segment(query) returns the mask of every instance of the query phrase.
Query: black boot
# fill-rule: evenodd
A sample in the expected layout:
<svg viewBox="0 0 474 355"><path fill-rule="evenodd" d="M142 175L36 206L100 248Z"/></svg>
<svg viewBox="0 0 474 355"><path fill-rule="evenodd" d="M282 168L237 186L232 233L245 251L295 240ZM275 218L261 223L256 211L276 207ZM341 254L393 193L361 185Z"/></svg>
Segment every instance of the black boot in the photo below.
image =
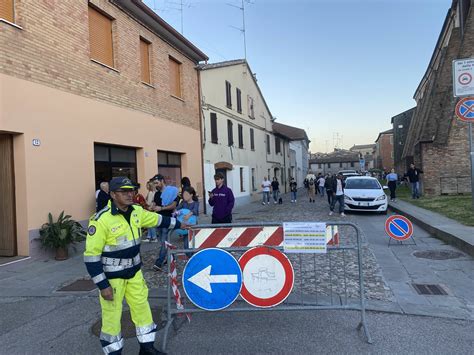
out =
<svg viewBox="0 0 474 355"><path fill-rule="evenodd" d="M140 349L139 355L162 355L167 353L163 352L162 352L153 347L154 346L149 347L145 347L141 346Z"/></svg>

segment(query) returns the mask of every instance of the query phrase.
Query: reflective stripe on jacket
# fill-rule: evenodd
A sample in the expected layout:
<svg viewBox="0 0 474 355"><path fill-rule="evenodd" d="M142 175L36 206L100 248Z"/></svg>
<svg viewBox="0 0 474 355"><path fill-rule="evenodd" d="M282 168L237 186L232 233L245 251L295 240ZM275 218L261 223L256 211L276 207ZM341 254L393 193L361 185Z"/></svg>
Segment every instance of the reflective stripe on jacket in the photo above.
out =
<svg viewBox="0 0 474 355"><path fill-rule="evenodd" d="M157 226L172 229L181 225L173 218L164 217L154 212L150 212L137 205L132 205L133 210L130 216L130 224L111 201L109 205L91 217L89 224L84 255L84 261L87 269L94 282L101 290L110 286L108 279L118 278L131 279L141 267L140 249L141 235L141 228L149 228Z"/></svg>

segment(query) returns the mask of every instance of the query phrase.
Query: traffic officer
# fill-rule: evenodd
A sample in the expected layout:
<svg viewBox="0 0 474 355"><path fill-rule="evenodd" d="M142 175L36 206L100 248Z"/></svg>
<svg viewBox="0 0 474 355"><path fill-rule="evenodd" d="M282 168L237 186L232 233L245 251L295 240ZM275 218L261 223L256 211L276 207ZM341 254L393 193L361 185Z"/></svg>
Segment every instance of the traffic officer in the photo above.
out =
<svg viewBox="0 0 474 355"><path fill-rule="evenodd" d="M144 210L141 206L133 205L133 200L135 187L127 177L116 177L111 180L109 185L111 198L107 206L92 216L89 222L84 259L87 270L94 282L100 290L100 301L102 313L102 324L100 339L105 354L121 354L124 341L121 334L121 319L124 296L130 308L131 316L136 328L136 333L140 346L140 354L162 354L154 346L156 331L148 301L148 289L141 270L142 263L140 255L141 228L150 228L155 227L175 229L186 227L174 218L164 217L156 213Z"/></svg>

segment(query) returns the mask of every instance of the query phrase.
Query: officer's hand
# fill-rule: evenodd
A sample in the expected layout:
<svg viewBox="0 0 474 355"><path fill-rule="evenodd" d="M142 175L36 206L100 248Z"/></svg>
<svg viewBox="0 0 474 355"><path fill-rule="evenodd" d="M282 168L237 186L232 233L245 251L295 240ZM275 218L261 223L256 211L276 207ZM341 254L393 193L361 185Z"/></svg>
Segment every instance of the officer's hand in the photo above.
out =
<svg viewBox="0 0 474 355"><path fill-rule="evenodd" d="M114 296L113 294L113 290L110 286L106 288L101 290L100 292L102 297L106 300L109 301L113 301Z"/></svg>
<svg viewBox="0 0 474 355"><path fill-rule="evenodd" d="M190 229L191 227L191 225L187 224L183 222L182 222L180 226L180 229Z"/></svg>

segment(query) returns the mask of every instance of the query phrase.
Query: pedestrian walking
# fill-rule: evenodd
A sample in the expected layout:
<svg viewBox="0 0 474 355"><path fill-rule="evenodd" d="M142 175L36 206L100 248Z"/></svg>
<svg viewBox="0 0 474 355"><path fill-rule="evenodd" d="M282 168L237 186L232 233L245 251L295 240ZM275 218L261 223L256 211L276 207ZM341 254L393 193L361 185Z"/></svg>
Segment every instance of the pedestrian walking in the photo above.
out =
<svg viewBox="0 0 474 355"><path fill-rule="evenodd" d="M322 174L318 179L318 185L319 193L320 193L322 197L324 197L325 185L325 178Z"/></svg>
<svg viewBox="0 0 474 355"><path fill-rule="evenodd" d="M157 174L151 179L155 184L157 190L154 197L154 205L153 210L163 216L170 217L179 203L178 188L174 186L167 185L164 176L160 174ZM169 237L169 229L165 228L157 228L157 236L161 243L159 254L153 267L154 271L161 271L166 262L167 250L166 243Z"/></svg>
<svg viewBox="0 0 474 355"><path fill-rule="evenodd" d="M265 175L261 185L262 189L262 203L263 205L268 204L270 204L270 195L271 183Z"/></svg>
<svg viewBox="0 0 474 355"><path fill-rule="evenodd" d="M96 212L98 212L107 206L109 199L110 201L109 188L109 183L107 182L101 182L100 185L100 189L96 197Z"/></svg>
<svg viewBox="0 0 474 355"><path fill-rule="evenodd" d="M414 166L416 165L412 163L406 174L407 177L411 186L412 198L417 200L420 196L420 191L419 176L424 172Z"/></svg>
<svg viewBox="0 0 474 355"><path fill-rule="evenodd" d="M346 216L345 215L344 210L344 195L345 181L344 183L342 174L338 174L336 178L336 179L333 180L332 185L333 197L332 202L330 206L330 211L329 215L332 215L334 211L335 204L339 202L339 212L342 217Z"/></svg>
<svg viewBox="0 0 474 355"><path fill-rule="evenodd" d="M292 203L296 203L297 201L297 184L294 178L292 177L290 180L290 185L291 201Z"/></svg>
<svg viewBox="0 0 474 355"><path fill-rule="evenodd" d="M208 201L209 205L213 207L212 216L212 224L228 223L232 223L232 210L234 206L235 199L232 190L224 184L224 177L222 173L216 173L214 176L216 187L212 191L208 191L209 197Z"/></svg>
<svg viewBox="0 0 474 355"><path fill-rule="evenodd" d="M127 302L130 309L140 347L140 354L162 354L154 346L157 327L153 320L148 300L148 289L141 270L140 244L141 228L159 227L170 229L187 227L173 218L165 217L153 212L149 212L138 205L133 205L133 199L135 188L130 179L123 177L115 177L110 182L110 193L112 200L106 207L92 217L89 222L84 259L87 270L100 292L99 297L102 315L102 325L99 339L105 354L121 354L124 343L121 333L121 319L123 298Z"/></svg>
<svg viewBox="0 0 474 355"><path fill-rule="evenodd" d="M315 202L315 196L316 182L316 178L312 171L310 169L305 179L307 182L308 186L308 190L309 202Z"/></svg>
<svg viewBox="0 0 474 355"><path fill-rule="evenodd" d="M398 175L396 174L394 169L391 169L391 171L386 177L390 191L390 200L393 202L397 201L396 200L396 192L398 177Z"/></svg>
<svg viewBox="0 0 474 355"><path fill-rule="evenodd" d="M336 178L333 176L328 174L325 179L325 183L324 186L326 190L326 193L329 206L331 205L333 196L333 192L332 188L333 184L333 180Z"/></svg>
<svg viewBox="0 0 474 355"><path fill-rule="evenodd" d="M271 183L271 187L274 203L275 204L279 203L278 202L279 196L279 183L277 177L274 177L272 182Z"/></svg>

